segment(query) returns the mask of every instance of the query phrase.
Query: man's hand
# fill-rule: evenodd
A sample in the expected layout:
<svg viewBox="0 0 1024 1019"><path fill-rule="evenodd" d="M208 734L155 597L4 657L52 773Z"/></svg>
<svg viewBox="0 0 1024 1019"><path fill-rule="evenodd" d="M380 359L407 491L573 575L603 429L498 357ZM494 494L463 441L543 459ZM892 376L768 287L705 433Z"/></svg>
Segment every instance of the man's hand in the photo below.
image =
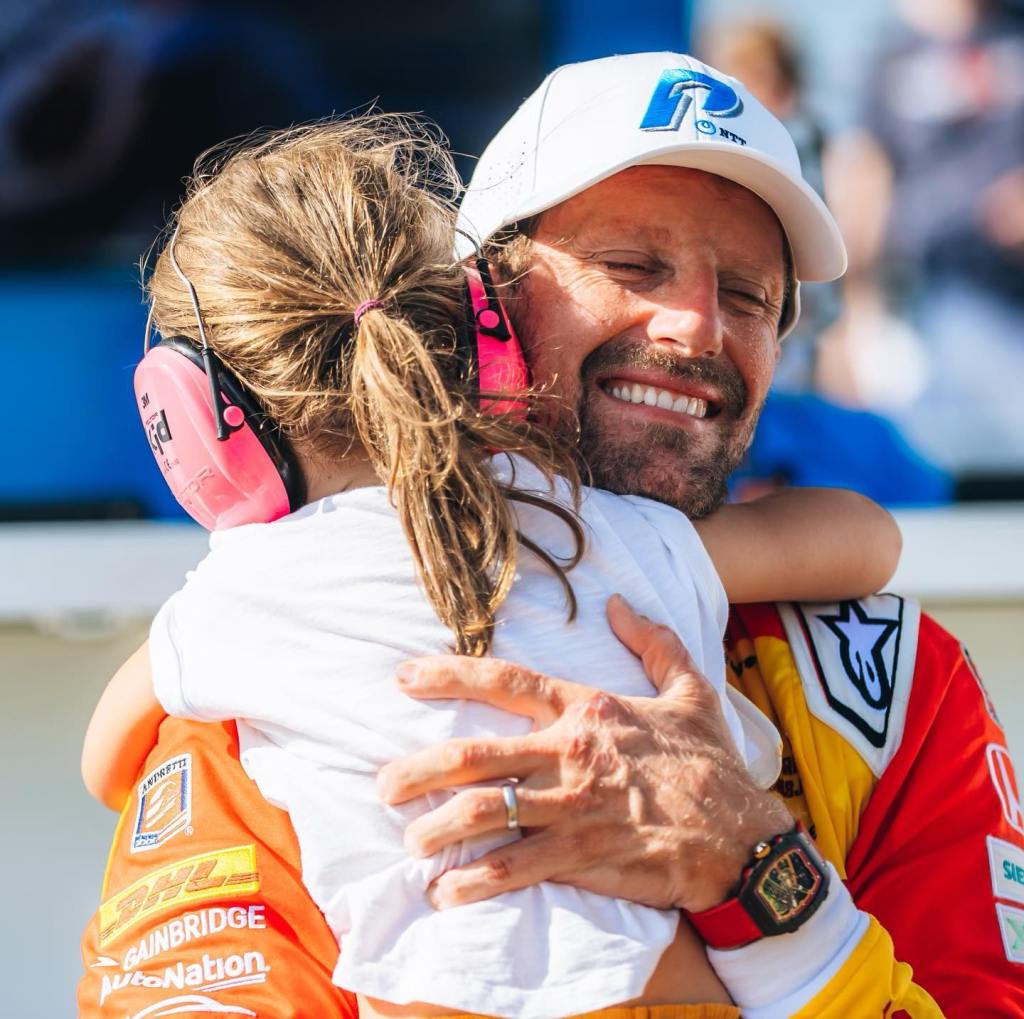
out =
<svg viewBox="0 0 1024 1019"><path fill-rule="evenodd" d="M515 778L520 818L527 835L437 879L431 893L435 905L445 908L550 880L658 907L701 911L724 901L735 886L756 842L791 828L792 819L778 798L755 787L734 747L717 695L673 632L633 612L623 598L610 599L607 613L614 633L638 657L660 694L657 698L620 697L542 675L496 659L441 657L420 659L401 668L398 681L409 695L425 699L460 698L482 701L532 719L536 730L523 738L457 739L388 764L379 774L379 790L386 803L402 803L433 790L485 781ZM464 789L440 807L414 821L406 831L407 846L418 855L431 855L452 842L506 826L506 810L499 787Z"/></svg>

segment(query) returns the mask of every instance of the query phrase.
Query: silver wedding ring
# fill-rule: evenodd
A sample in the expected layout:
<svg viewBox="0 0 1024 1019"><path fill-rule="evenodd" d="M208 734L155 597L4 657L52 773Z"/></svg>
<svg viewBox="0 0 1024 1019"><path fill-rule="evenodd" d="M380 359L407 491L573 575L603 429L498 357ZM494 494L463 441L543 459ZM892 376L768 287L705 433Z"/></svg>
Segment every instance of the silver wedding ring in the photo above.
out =
<svg viewBox="0 0 1024 1019"><path fill-rule="evenodd" d="M516 789L514 784L506 782L501 787L502 795L506 810L506 827L511 830L516 830L519 826L518 813L518 803Z"/></svg>

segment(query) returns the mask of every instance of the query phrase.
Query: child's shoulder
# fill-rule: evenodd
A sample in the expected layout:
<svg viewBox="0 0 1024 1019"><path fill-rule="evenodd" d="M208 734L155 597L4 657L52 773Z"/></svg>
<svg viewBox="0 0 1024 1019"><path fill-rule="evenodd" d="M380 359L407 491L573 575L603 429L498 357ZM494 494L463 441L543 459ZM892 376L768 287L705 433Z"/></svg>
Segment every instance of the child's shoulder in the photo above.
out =
<svg viewBox="0 0 1024 1019"><path fill-rule="evenodd" d="M594 487L584 487L582 504L585 512L602 514L611 521L629 521L639 529L651 528L664 536L696 534L692 525L684 514L674 507L640 495L616 493L606 489Z"/></svg>
<svg viewBox="0 0 1024 1019"><path fill-rule="evenodd" d="M194 588L213 583L219 591L227 584L244 589L288 582L293 576L298 584L342 579L355 571L368 559L383 557L388 563L405 552L406 545L396 513L383 488L369 487L339 493L322 498L272 522L247 524L212 533L207 554L189 575L189 586Z"/></svg>
<svg viewBox="0 0 1024 1019"><path fill-rule="evenodd" d="M611 517L634 518L656 524L690 526L686 517L675 508L642 496L618 494L603 488L580 485L580 513L585 517L588 512L603 513ZM500 481L518 491L538 495L571 509L575 509L572 487L567 479L557 474L549 479L529 459L516 454L498 453L491 460L492 469Z"/></svg>
<svg viewBox="0 0 1024 1019"><path fill-rule="evenodd" d="M587 527L597 542L607 547L621 546L646 571L659 576L667 569L675 576L700 577L710 585L717 576L707 551L691 521L679 509L642 496L620 494L597 488L587 488L581 507L581 514Z"/></svg>
<svg viewBox="0 0 1024 1019"><path fill-rule="evenodd" d="M607 546L613 545L631 553L640 561L651 561L652 557L668 554L690 558L699 545L698 555L703 548L692 524L682 512L673 507L642 496L619 494L599 487L581 486L578 506L574 500L572 488L566 479L560 476L549 479L527 459L513 454L500 454L493 457L492 466L500 480L517 490L540 496L576 514L582 525L587 542L595 542ZM515 508L523 531L550 551L560 554L569 537L568 527L551 513L537 506L517 503Z"/></svg>
<svg viewBox="0 0 1024 1019"><path fill-rule="evenodd" d="M294 511L271 522L246 524L215 532L210 535L210 553L229 553L261 547L269 548L312 540L335 529L343 531L364 524L370 528L374 527L381 516L394 516L395 512L389 501L386 489L381 486L366 486L335 493L306 504Z"/></svg>

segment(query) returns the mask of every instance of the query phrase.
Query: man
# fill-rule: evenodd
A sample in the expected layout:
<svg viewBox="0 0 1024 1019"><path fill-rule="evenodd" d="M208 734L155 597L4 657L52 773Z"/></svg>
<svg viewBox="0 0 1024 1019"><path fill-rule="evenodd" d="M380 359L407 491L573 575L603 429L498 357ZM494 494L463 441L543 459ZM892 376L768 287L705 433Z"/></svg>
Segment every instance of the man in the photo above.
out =
<svg viewBox="0 0 1024 1019"><path fill-rule="evenodd" d="M410 846L429 851L478 831L523 824L526 837L440 879L430 893L440 909L549 878L663 907L680 907L705 940L716 971L746 1016L927 1016L1024 1011L1019 967L1024 957L1024 822L1002 733L963 649L903 598L887 595L834 606L746 606L734 611L727 647L735 686L778 727L783 743L782 775L772 796L758 789L727 748L721 718L675 637L616 604L609 611L616 633L641 659L662 696L636 700L613 697L491 660L430 659L398 678L413 697L473 697L534 718L537 730L528 737L435 747L383 769L381 797L397 803L432 789L501 778L520 779L515 789L468 789L409 827ZM650 495L700 516L721 502L726 477L749 443L785 329L796 319L798 280L831 279L845 268L842 242L827 210L801 178L789 136L738 84L679 54L643 54L562 68L523 105L482 158L462 209L467 250L481 242L517 296L511 305L535 375L577 413L582 457L603 487ZM336 945L301 885L297 846L285 817L264 802L238 766L234 725L198 727L168 720L122 817L99 911L86 934L79 1005L86 1016L219 1012L238 1015L355 1016L355 1003L329 983ZM828 866L792 828L793 815L806 824ZM156 787L173 791L154 805Z"/></svg>

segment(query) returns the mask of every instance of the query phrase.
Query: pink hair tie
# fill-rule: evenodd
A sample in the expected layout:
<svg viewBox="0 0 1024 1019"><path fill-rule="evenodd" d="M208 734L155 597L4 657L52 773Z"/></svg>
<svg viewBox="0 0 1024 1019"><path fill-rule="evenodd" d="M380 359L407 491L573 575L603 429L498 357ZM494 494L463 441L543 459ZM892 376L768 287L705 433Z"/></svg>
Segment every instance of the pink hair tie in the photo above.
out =
<svg viewBox="0 0 1024 1019"><path fill-rule="evenodd" d="M384 303L381 299L371 299L361 303L356 309L353 315L354 328L358 329L361 319L366 312L375 309L382 308Z"/></svg>

